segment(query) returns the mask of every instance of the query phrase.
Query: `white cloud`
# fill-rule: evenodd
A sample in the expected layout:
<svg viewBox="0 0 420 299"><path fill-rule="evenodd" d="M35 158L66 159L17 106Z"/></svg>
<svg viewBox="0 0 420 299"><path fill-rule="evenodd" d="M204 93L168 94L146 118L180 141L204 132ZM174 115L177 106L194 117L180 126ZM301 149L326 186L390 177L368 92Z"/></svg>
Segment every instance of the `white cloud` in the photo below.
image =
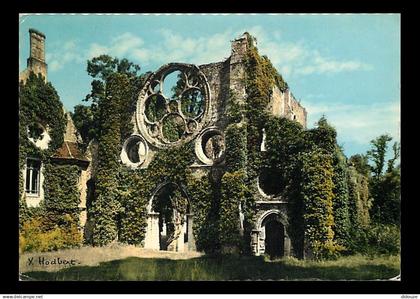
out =
<svg viewBox="0 0 420 299"><path fill-rule="evenodd" d="M90 59L97 56L108 53L109 52L109 48L96 43L92 43L89 48L88 51L88 58Z"/></svg>
<svg viewBox="0 0 420 299"><path fill-rule="evenodd" d="M295 73L299 74L306 75L314 73L322 74L327 73L336 73L348 71L367 70L372 70L372 66L355 60L342 61L338 61L334 59L322 57L318 51L313 51L311 56L308 60L309 65L298 68Z"/></svg>
<svg viewBox="0 0 420 299"><path fill-rule="evenodd" d="M160 37L158 42L153 44L146 44L142 38L131 33L125 33L115 38L111 39L108 45L94 43L90 44L88 51L88 59L103 54L119 57L126 57L135 61L141 64L154 63L162 64L170 62L184 62L198 64L220 61L226 58L230 55L230 40L233 33L229 30L209 36L203 36L196 38L186 37L176 33L169 29L160 29L155 32Z"/></svg>
<svg viewBox="0 0 420 299"><path fill-rule="evenodd" d="M333 73L371 70L372 66L354 59L340 60L330 57L326 57L317 50L312 49L306 45L304 41L284 41L282 32L278 30L265 31L260 25L236 31L229 29L212 35L195 37L184 36L167 28L160 29L154 32L160 38L154 44L147 43L139 36L130 32L125 32L118 36L111 38L108 44L92 43L85 49L81 49L74 39L63 44L58 44L47 58L52 72L62 69L64 65L71 62L80 63L99 55L106 54L120 58L125 57L143 65L151 63L162 64L170 62L183 62L199 64L221 61L230 56L230 41L246 31L257 37L259 51L262 55L267 55L281 74L286 77Z"/></svg>
<svg viewBox="0 0 420 299"><path fill-rule="evenodd" d="M139 53L142 54L142 58L148 58L148 61L151 61L159 63L167 63L172 61L192 63L197 64L201 64L220 61L226 58L230 55L230 42L232 32L229 30L209 36L203 36L196 38L185 37L168 29L162 29L157 32L161 37L161 41L156 45L154 45L155 51L147 49Z"/></svg>
<svg viewBox="0 0 420 299"><path fill-rule="evenodd" d="M337 103L322 103L318 102L314 104L308 102L302 104L306 107L308 114L308 127L312 127L317 120L323 115L325 115L329 123L337 129L338 138L346 143L356 143L362 145L367 145L373 139L382 134L387 133L391 135L396 140L400 140L400 101L388 101L390 102L377 103L365 105L357 105Z"/></svg>
<svg viewBox="0 0 420 299"><path fill-rule="evenodd" d="M267 55L281 74L287 77L296 76L301 76L313 74L321 74L345 72L358 71L367 71L374 68L370 65L354 59L346 60L340 60L330 57L325 57L317 50L312 49L301 40L296 42L288 41L284 40L280 31L276 30L268 32L258 25L245 30L257 37L257 46L261 54Z"/></svg>
<svg viewBox="0 0 420 299"><path fill-rule="evenodd" d="M71 63L81 63L85 61L84 56L78 47L76 40L70 40L63 43L56 43L51 45L52 49L46 54L46 60L48 64L49 71L54 72L59 70L63 68L66 64Z"/></svg>

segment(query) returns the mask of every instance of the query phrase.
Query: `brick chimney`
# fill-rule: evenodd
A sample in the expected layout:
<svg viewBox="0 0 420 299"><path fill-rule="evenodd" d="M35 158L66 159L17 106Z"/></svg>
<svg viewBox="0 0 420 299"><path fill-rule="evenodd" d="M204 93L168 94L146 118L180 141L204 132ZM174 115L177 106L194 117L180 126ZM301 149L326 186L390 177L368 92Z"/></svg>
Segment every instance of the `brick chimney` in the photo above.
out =
<svg viewBox="0 0 420 299"><path fill-rule="evenodd" d="M44 34L34 29L29 29L30 41L30 56L27 60L27 69L34 72L36 74L42 74L47 81L47 65L45 62L45 38L46 38Z"/></svg>

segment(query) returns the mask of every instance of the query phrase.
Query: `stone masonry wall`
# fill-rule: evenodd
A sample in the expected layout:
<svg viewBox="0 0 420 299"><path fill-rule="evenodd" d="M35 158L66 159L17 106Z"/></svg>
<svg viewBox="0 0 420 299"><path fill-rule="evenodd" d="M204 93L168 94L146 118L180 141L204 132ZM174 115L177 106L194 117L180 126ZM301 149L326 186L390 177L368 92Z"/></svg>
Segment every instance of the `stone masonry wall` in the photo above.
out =
<svg viewBox="0 0 420 299"><path fill-rule="evenodd" d="M246 34L232 41L231 50L231 54L230 58L223 62L207 64L199 66L200 70L204 73L209 83L212 100L212 111L211 126L215 125L223 131L227 125L226 114L226 106L229 99L229 93L234 92L238 100L244 101L246 96L245 83L245 67L243 61L247 51L248 43ZM281 92L276 85L272 92L272 96L269 104L267 108L268 112L280 117L281 116L298 121L305 129L307 125L307 113L305 108L298 102L290 91Z"/></svg>
<svg viewBox="0 0 420 299"><path fill-rule="evenodd" d="M301 124L305 129L307 125L307 113L305 108L298 102L290 91L291 90L286 90L283 94L280 90L276 85L273 89L271 98L269 104L267 108L269 112L276 116L282 116L292 120L295 120Z"/></svg>

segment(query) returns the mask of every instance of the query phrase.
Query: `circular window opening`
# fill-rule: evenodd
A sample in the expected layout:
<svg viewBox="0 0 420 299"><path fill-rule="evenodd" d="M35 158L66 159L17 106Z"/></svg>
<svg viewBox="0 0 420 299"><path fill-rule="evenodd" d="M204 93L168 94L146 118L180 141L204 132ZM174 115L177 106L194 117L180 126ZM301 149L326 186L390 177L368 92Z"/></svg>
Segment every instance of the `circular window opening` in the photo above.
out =
<svg viewBox="0 0 420 299"><path fill-rule="evenodd" d="M162 84L163 86L162 90L165 96L168 98L174 99L178 99L181 94L184 90L186 85L185 82L185 75L179 70L174 70L165 76Z"/></svg>
<svg viewBox="0 0 420 299"><path fill-rule="evenodd" d="M150 122L154 122L158 121L165 115L166 111L166 102L164 97L160 95L156 94L154 94L147 99L145 105L145 113L146 117Z"/></svg>
<svg viewBox="0 0 420 299"><path fill-rule="evenodd" d="M30 141L36 146L41 149L47 149L49 145L49 140L50 142L51 138L48 133L47 129L46 129L39 123L33 123L27 127L27 136Z"/></svg>
<svg viewBox="0 0 420 299"><path fill-rule="evenodd" d="M282 176L280 172L276 170L270 169L263 169L260 174L258 178L258 186L260 190L263 194L264 195L271 197L276 197L280 195L284 188L282 182Z"/></svg>
<svg viewBox="0 0 420 299"><path fill-rule="evenodd" d="M199 116L203 113L204 109L204 104L205 102L204 97L199 89L191 88L186 91L182 94L182 98L181 107L182 112L185 116L195 118Z"/></svg>
<svg viewBox="0 0 420 299"><path fill-rule="evenodd" d="M139 166L145 161L146 157L148 151L146 142L139 136L135 135L128 138L123 147L121 155L121 159L123 163L129 166Z"/></svg>
<svg viewBox="0 0 420 299"><path fill-rule="evenodd" d="M223 134L216 128L207 128L197 139L195 144L195 148L196 154L200 161L208 165L212 165L222 161L224 157L225 147L225 142Z"/></svg>
<svg viewBox="0 0 420 299"><path fill-rule="evenodd" d="M34 141L41 140L44 138L44 134L45 130L40 124L35 123L33 124L28 126L28 137L34 140Z"/></svg>
<svg viewBox="0 0 420 299"><path fill-rule="evenodd" d="M198 67L191 64L175 63L170 63L163 66L148 78L139 94L136 113L136 123L139 133L146 139L148 143L158 148L167 148L178 144L182 142L189 142L199 134L202 128L209 124L211 116L211 99L208 81L203 73Z"/></svg>
<svg viewBox="0 0 420 299"><path fill-rule="evenodd" d="M217 134L207 134L211 136L203 136L202 143L202 148L203 152L207 158L213 161L218 161L223 155L225 148L223 135L213 132Z"/></svg>
<svg viewBox="0 0 420 299"><path fill-rule="evenodd" d="M170 115L164 118L163 123L162 132L163 136L167 141L171 142L175 142L182 138L185 132L185 124L184 120L180 115L174 114L170 114Z"/></svg>

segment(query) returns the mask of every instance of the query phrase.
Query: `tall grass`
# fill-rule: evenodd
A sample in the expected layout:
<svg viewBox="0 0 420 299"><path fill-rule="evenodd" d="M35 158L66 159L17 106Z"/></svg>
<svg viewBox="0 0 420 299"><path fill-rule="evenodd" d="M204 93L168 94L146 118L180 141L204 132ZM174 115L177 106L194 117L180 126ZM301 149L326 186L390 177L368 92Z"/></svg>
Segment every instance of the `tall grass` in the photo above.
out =
<svg viewBox="0 0 420 299"><path fill-rule="evenodd" d="M274 261L268 261L261 257L218 256L214 257L207 256L186 260L174 260L130 257L125 259L102 263L98 266L79 266L61 270L57 272L29 272L24 274L38 280L147 280L160 281L181 280L185 281L196 280L204 281L215 280L367 280L388 279L400 274L400 261L399 256L389 256L369 257L358 255L354 256L342 257L333 261L305 261L292 258L286 258Z"/></svg>

